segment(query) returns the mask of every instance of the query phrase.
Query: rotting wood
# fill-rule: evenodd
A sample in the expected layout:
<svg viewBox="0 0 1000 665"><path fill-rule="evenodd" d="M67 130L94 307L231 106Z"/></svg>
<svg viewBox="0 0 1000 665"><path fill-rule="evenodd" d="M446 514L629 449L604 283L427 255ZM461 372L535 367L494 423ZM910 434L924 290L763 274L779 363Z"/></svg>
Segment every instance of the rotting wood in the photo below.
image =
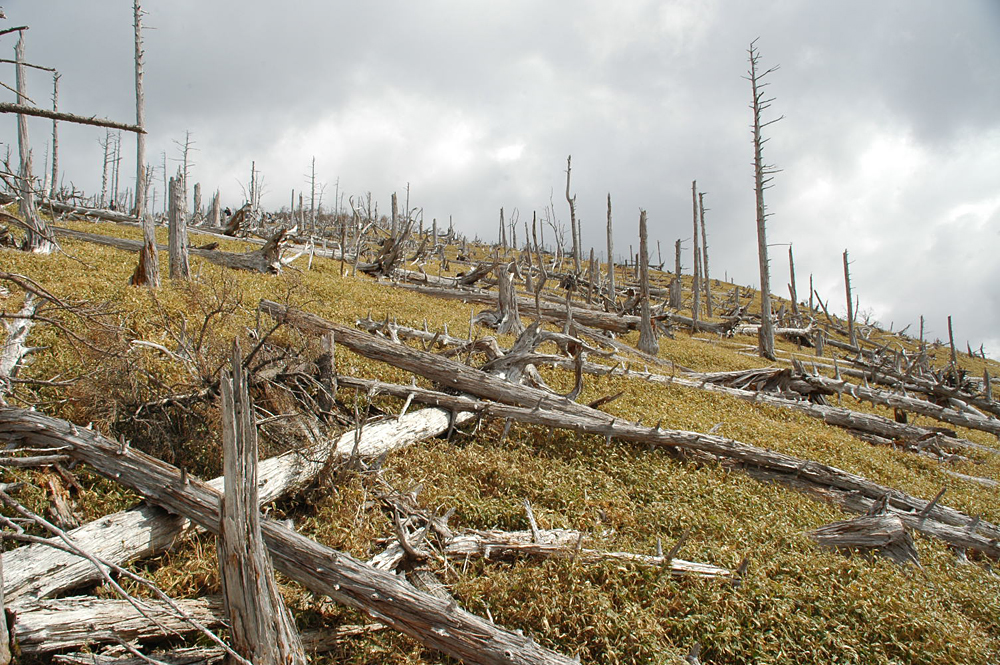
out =
<svg viewBox="0 0 1000 665"><path fill-rule="evenodd" d="M321 441L307 448L288 452L261 462L258 468L258 499L262 505L299 491L314 481L333 460L342 462L353 454L363 458L375 457L442 433L473 418L472 414L430 408L408 413L400 417L364 424L360 431L350 430L341 436ZM69 532L74 541L103 560L119 564L132 560L151 556L167 549L190 523L153 506L145 505L103 517ZM28 545L4 552L2 556L7 572L4 586L8 603L16 608L30 606L34 601L97 581L101 576L86 559L42 545ZM207 484L222 491L224 480L220 476Z"/></svg>
<svg viewBox="0 0 1000 665"><path fill-rule="evenodd" d="M376 570L346 554L321 545L283 525L263 518L261 528L276 568L316 593L324 594L345 605L366 612L390 626L416 639L426 646L467 662L492 663L557 663L569 665L573 660L540 646L528 637L508 631L442 600L418 591L395 575ZM77 460L88 464L101 474L136 491L170 511L184 515L209 531L217 532L220 518L220 493L201 481L162 461L130 448L122 450L119 444L95 432L36 412L0 407L0 438L46 448L61 447Z"/></svg>
<svg viewBox="0 0 1000 665"><path fill-rule="evenodd" d="M224 491L220 509L222 513L217 544L222 590L234 649L256 665L302 665L307 661L294 621L278 590L269 556L262 540L260 525L257 467L258 442L254 411L250 401L247 382L242 363L242 354L237 340L233 345L230 372L224 372L220 380L222 403L224 474Z"/></svg>
<svg viewBox="0 0 1000 665"><path fill-rule="evenodd" d="M452 360L387 341L265 299L259 307L278 320L315 334L336 333L338 343L359 354L423 376L447 387L501 403L475 404L475 400L463 401L458 398L431 403L562 428L707 456L734 463L754 477L783 483L835 502L855 512L866 512L872 502L888 494L891 508L910 527L943 539L956 546L977 550L992 558L1000 558L1000 528L980 521L977 532L971 533L965 529L974 519L956 510L938 504L918 524L915 516L927 506L928 502L838 468L714 435L644 426L619 419L599 411L527 386L517 385ZM418 389L410 390L417 397Z"/></svg>

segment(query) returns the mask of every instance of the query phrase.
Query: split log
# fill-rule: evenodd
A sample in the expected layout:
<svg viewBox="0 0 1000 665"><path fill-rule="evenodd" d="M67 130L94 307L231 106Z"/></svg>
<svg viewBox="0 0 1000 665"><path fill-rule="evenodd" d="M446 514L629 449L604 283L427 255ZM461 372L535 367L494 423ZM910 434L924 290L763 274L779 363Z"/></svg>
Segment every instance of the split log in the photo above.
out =
<svg viewBox="0 0 1000 665"><path fill-rule="evenodd" d="M172 634L187 635L199 632L191 623L179 616L165 602L154 600L142 600L148 615L142 615L128 600L85 597L74 597L41 601L18 611L12 634L24 654L40 654L67 649L79 649L85 646L112 642L156 639L168 637ZM173 601L185 614L211 630L224 625L222 603L217 597L189 600L182 599Z"/></svg>
<svg viewBox="0 0 1000 665"><path fill-rule="evenodd" d="M823 526L806 534L821 546L847 552L858 550L867 554L874 554L885 557L901 565L912 563L919 565L919 558L913 541L899 516L883 514L884 515L864 516Z"/></svg>
<svg viewBox="0 0 1000 665"><path fill-rule="evenodd" d="M218 529L218 555L223 594L234 649L256 665L303 665L307 662L294 620L281 597L261 534L257 477L257 428L242 364L242 355L237 341L233 343L231 374L225 372L220 380L223 419L224 492L220 508L222 516Z"/></svg>
<svg viewBox="0 0 1000 665"><path fill-rule="evenodd" d="M573 663L571 659L541 647L528 637L504 630L485 620L442 600L418 591L395 575L376 570L346 554L321 545L272 520L261 519L261 528L276 568L316 593L324 594L345 605L366 612L392 627L416 639L426 646L467 662L492 663ZM0 439L46 448L58 447L79 461L90 465L99 473L134 490L168 510L185 516L207 530L217 534L221 516L220 493L201 481L162 461L130 448L125 448L97 433L36 412L0 407Z"/></svg>
<svg viewBox="0 0 1000 665"><path fill-rule="evenodd" d="M365 458L378 456L448 431L450 427L469 421L473 415L431 408L372 423L367 423L359 430L351 430L339 437L323 441L301 450L291 451L261 462L258 468L258 498L261 505L294 493L309 485L332 461L343 461L354 455ZM166 550L189 525L187 520L152 506L141 506L95 520L70 532L71 537L86 550L106 561L118 564L147 557ZM4 587L8 602L16 608L30 605L36 600L98 581L101 577L88 560L44 545L28 545L2 553L3 563L7 571ZM222 491L224 482L220 476L207 484Z"/></svg>
<svg viewBox="0 0 1000 665"><path fill-rule="evenodd" d="M515 385L500 378L443 357L389 342L280 304L264 300L259 307L278 320L315 334L335 333L336 341L358 354L415 373L447 387L501 403L486 403L454 397L433 396L428 402L463 410L476 411L520 421L541 424L707 456L736 464L755 477L783 483L836 502L855 512L866 512L872 503L888 494L891 508L910 527L943 539L956 546L977 550L993 558L1000 558L1000 528L981 521L975 522L978 532L967 531L975 520L959 511L925 501L838 468L714 435L678 430L667 430L623 421L599 411L527 386ZM410 388L415 400L421 392L418 388Z"/></svg>

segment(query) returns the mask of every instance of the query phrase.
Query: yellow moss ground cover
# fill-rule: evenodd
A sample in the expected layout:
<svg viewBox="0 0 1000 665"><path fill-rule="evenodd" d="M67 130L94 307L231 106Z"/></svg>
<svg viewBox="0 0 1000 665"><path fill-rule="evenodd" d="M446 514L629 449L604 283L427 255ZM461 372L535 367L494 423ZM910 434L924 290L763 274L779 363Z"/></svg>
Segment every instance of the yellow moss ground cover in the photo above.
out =
<svg viewBox="0 0 1000 665"><path fill-rule="evenodd" d="M963 563L938 542L916 536L922 569L818 551L803 532L848 517L838 509L784 488L759 483L736 471L679 462L659 451L566 432L515 425L504 438L502 423L485 423L474 434L456 433L451 441L434 440L392 455L385 461L381 478L404 493L420 485L420 505L443 512L454 507L453 527L527 529L522 500L529 499L541 526L584 529L591 547L653 554L658 538L666 550L688 527L692 531L681 557L734 568L748 556L748 572L741 585L686 579L619 564L586 565L572 560L499 564L454 560L435 564L462 606L526 633L545 645L596 663L678 663L697 640L705 663L988 663L1000 658L1000 580L988 562ZM182 390L195 390L214 378L235 336L248 348L274 323L255 314L260 298L277 299L348 325L367 314L462 335L467 331L471 306L398 289L363 276L341 278L339 262L317 259L307 272L304 257L278 277L232 272L192 259L193 283L173 285L167 277L166 257L161 255L162 287L156 291L126 286L136 255L66 240L63 253L43 257L0 249L0 269L29 276L67 301L86 301L91 318L53 311L65 329L40 324L30 342L41 347L22 376L76 380L71 386L18 386L13 401L31 401L50 414L94 425L115 437L121 429L151 450L206 476L219 472L219 432L195 417L155 427L131 416L138 404ZM937 461L867 444L804 416L719 395L614 377L588 378L581 401L625 391L604 409L621 417L703 432L717 425L726 437L828 463L928 499L947 486L944 503L994 522L1000 521L1000 491L947 476ZM364 559L377 552L393 529L375 498L383 487L373 473L351 472L267 511L274 516L295 518L298 530ZM219 591L211 537L195 537L143 567L171 593L190 596ZM732 370L769 365L701 333L702 342L679 330L674 340L661 339L661 357L698 371ZM408 638L383 631L349 642L327 662L370 663L447 663ZM303 628L365 620L289 583L285 588ZM76 499L85 518L135 503L135 497L81 470L85 493ZM404 373L338 350L338 371L408 382ZM28 480L30 501L41 506L46 496L41 472L4 470L4 480ZM952 467L965 473L1000 479L996 458ZM316 354L316 341L282 328L273 340ZM81 230L138 238L139 229L102 224L77 224ZM554 388L569 390L572 376L546 371ZM20 297L14 288L0 303L8 314L20 306ZM844 399L844 406L886 415L886 410ZM962 430L959 434L990 445L992 437ZM244 252L246 245L232 241L224 248Z"/></svg>

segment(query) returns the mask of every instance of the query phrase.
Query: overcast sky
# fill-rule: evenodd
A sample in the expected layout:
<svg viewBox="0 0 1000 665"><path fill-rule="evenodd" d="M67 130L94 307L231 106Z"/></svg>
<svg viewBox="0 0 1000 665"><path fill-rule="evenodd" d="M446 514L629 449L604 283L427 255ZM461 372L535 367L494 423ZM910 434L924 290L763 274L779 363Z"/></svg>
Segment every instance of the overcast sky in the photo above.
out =
<svg viewBox="0 0 1000 665"><path fill-rule="evenodd" d="M538 0L394 2L145 0L147 156L162 184L162 154L173 171L186 130L194 142L192 180L221 191L225 205L240 205L252 160L265 175L264 207L288 205L291 190L304 190L313 156L328 208L337 190L352 196L370 191L386 211L391 192L411 187L410 206L423 208L425 219L449 219L466 235L495 238L499 207L528 220L552 201L560 221L569 226L564 196L566 156L573 155L573 183L585 244L603 250L607 193L613 197L617 253L626 254L636 235L640 207L648 211L651 236L671 266L675 239L685 239L685 268L690 267L691 180L706 194L711 273L757 285L747 47L756 37L763 67L781 66L769 78L773 117L785 118L768 128L764 159L782 169L767 194L773 291L787 295L787 242L794 245L799 294L807 295L809 274L834 311L845 312L841 253L850 250L851 278L862 309L896 330L925 314L929 337L947 339L947 315L953 316L957 339L1000 357L1000 3L995 0L677 1ZM134 121L132 9L127 0L6 0L4 27L27 24L27 60L60 70L60 110ZM60 160L66 181L90 192L100 191L103 129L67 126L60 125ZM39 105L50 105L51 76L37 71L30 76L28 93ZM32 121L36 170L40 171L52 125ZM134 183L134 139L125 136L123 173ZM0 130L0 141L14 143L15 121L9 116ZM12 66L3 65L0 81L13 85ZM13 58L14 35L0 43Z"/></svg>

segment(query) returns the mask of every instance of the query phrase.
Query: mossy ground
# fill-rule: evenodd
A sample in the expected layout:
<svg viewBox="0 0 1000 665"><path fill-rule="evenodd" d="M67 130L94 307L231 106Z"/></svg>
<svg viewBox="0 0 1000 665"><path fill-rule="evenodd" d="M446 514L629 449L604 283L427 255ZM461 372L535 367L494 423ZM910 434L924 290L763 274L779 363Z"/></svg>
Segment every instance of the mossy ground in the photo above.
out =
<svg viewBox="0 0 1000 665"><path fill-rule="evenodd" d="M382 470L383 479L404 492L421 484L420 505L443 512L454 507L453 527L526 529L522 500L529 499L541 526L584 529L593 547L652 553L659 538L666 549L688 528L693 529L681 557L733 568L749 556L749 571L741 585L675 577L619 564L586 565L569 560L504 564L452 561L440 566L441 576L465 608L527 633L546 646L598 663L676 663L697 640L705 663L987 663L1000 656L1000 580L988 562L961 563L944 545L917 536L922 569L817 551L803 532L849 516L835 508L784 488L759 483L736 471L680 462L661 452L566 432L515 425L504 438L501 423L487 423L475 432L423 443L389 456ZM41 347L21 376L75 381L70 386L18 386L12 402L33 403L46 412L114 434L131 422L129 433L150 451L207 477L219 473L221 452L212 407L167 423L129 416L142 402L206 385L223 365L233 337L249 348L273 323L255 312L260 298L278 299L347 325L368 314L462 335L468 328L470 306L397 289L364 276L340 276L340 262L317 259L307 272L305 256L278 277L232 272L192 259L193 282L172 284L161 255L162 287L156 291L127 286L136 255L66 240L63 253L43 257L0 249L0 268L29 276L57 295L99 310L91 319L53 310L65 329L41 325L32 332L31 345ZM831 464L928 499L947 486L944 503L992 522L1000 521L1000 492L945 475L939 462L888 448L873 447L805 416L709 393L615 377L587 378L581 402L624 390L622 397L603 408L620 417L704 432L717 425L726 437ZM379 550L377 539L391 536L391 524L372 497L379 490L372 473L354 472L267 509L276 516L294 518L300 531L364 559ZM172 595L197 595L218 592L213 539L198 535L142 567ZM661 338L660 357L693 369L711 371L767 366L741 348L742 342L677 331L675 339ZM349 641L329 662L370 663L436 663L448 660L388 630ZM80 469L84 493L75 498L85 519L134 504L137 497ZM365 620L289 583L285 587L304 628ZM406 374L338 349L338 372L408 382ZM27 480L26 503L44 504L43 472L4 470L4 480ZM965 473L1000 479L1000 463L983 455L982 463L954 466ZM282 328L274 340L315 354L316 341ZM81 230L138 238L138 228L80 223ZM888 410L844 398L844 406L891 416ZM569 390L571 376L547 371L554 388ZM21 305L17 288L0 301L8 314ZM961 365L980 376L985 363L962 356ZM960 435L993 446L995 437L963 430ZM186 361L134 340L158 343L176 355L186 345ZM802 353L794 344L778 341L780 351ZM247 249L233 240L224 249Z"/></svg>

